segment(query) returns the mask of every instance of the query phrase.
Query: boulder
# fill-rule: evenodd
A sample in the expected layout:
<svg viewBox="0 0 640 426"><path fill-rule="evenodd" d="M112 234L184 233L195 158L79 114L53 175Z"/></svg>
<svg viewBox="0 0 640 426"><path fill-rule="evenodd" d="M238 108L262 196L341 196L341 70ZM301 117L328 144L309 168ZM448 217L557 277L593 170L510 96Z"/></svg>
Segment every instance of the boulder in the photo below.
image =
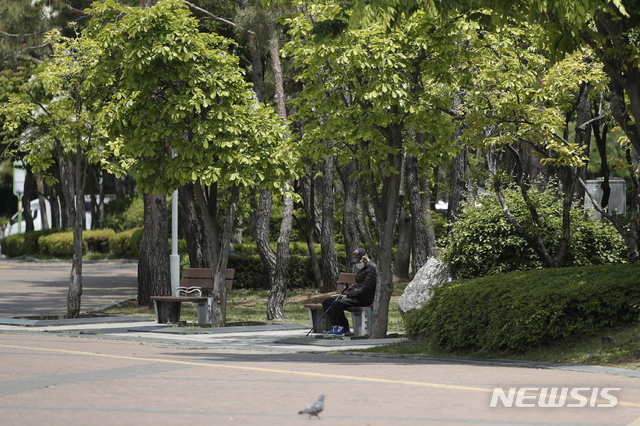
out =
<svg viewBox="0 0 640 426"><path fill-rule="evenodd" d="M435 258L430 258L426 264L421 268L406 288L398 301L398 308L402 316L425 305L432 295L435 288L445 283L451 282L452 278L450 272L443 262Z"/></svg>

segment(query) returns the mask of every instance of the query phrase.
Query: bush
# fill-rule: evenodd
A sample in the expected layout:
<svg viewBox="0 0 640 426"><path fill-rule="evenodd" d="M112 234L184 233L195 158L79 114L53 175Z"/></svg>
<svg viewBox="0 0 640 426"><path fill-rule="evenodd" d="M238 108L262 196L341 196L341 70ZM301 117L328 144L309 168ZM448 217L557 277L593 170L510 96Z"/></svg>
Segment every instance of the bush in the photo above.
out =
<svg viewBox="0 0 640 426"><path fill-rule="evenodd" d="M48 235L59 232L59 229L49 229L8 236L1 240L2 250L3 254L9 257L15 257L25 255L32 255L40 253L38 243L38 241L41 236Z"/></svg>
<svg viewBox="0 0 640 426"><path fill-rule="evenodd" d="M249 256L246 255L242 256L229 256L227 268L235 269L233 288L256 289L270 289L270 284L269 275L259 256L255 255ZM308 288L314 286L314 280L310 257L306 256L302 256L290 255L288 288Z"/></svg>
<svg viewBox="0 0 640 426"><path fill-rule="evenodd" d="M38 243L41 254L47 254L58 257L69 257L73 256L73 241L74 243L73 232L62 232L43 236L39 238ZM87 242L83 240L83 253L85 253L87 249Z"/></svg>
<svg viewBox="0 0 640 426"><path fill-rule="evenodd" d="M504 215L501 207L494 195L488 195L478 200L481 205L468 204L464 207L462 215L453 226L453 233L448 239L448 245L443 254L443 260L451 269L454 275L460 278L469 278L509 271L535 269L543 268L543 264L529 244L522 238ZM624 262L627 256L624 242L613 226L607 222L592 220L579 209L575 208L571 211L571 237L569 249L562 266L576 266ZM511 211L521 224L532 233L539 231L549 253L553 255L559 246L562 229L562 201L553 196L550 191L542 193L531 190L531 197L537 208L541 223L540 229L534 229L530 214L520 193L514 188L504 189L505 198Z"/></svg>
<svg viewBox="0 0 640 426"><path fill-rule="evenodd" d="M85 230L83 233L83 241L87 246L87 248L91 251L99 253L110 253L110 248L109 244L110 238L116 235L114 230L110 229L104 229L102 230Z"/></svg>
<svg viewBox="0 0 640 426"><path fill-rule="evenodd" d="M143 232L144 228L142 227L138 227L140 228L135 228L132 233L130 242L131 246L131 250L135 257L137 258L140 251L142 236L143 238Z"/></svg>
<svg viewBox="0 0 640 426"><path fill-rule="evenodd" d="M509 273L476 279L449 283L435 290L433 296L424 307L404 317L406 331L411 337L424 336L429 343L449 351L490 350L523 350L541 345L557 339L596 331L604 327L638 321L640 301L640 265L625 264L551 269Z"/></svg>
<svg viewBox="0 0 640 426"><path fill-rule="evenodd" d="M121 231L143 226L144 218L144 205L142 196L135 197L125 197L114 200L105 205L106 215L105 223L107 227Z"/></svg>
<svg viewBox="0 0 640 426"><path fill-rule="evenodd" d="M139 231L142 227L133 229L121 232L114 235L109 239L109 250L111 254L118 257L137 258L139 251L139 245L138 247L138 251L133 251L131 240L134 233Z"/></svg>

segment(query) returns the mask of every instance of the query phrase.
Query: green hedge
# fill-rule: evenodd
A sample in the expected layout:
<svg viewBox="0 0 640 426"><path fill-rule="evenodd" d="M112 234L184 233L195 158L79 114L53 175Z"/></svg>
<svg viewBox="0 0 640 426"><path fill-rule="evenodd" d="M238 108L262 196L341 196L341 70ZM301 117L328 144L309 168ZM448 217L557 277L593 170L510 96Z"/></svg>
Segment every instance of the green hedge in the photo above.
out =
<svg viewBox="0 0 640 426"><path fill-rule="evenodd" d="M139 251L134 252L131 244L131 240L133 233L143 228L135 228L129 230L118 233L112 236L109 240L109 252L113 255L117 257L137 258Z"/></svg>
<svg viewBox="0 0 640 426"><path fill-rule="evenodd" d="M83 239L84 243L86 243L88 250L95 252L102 253L109 253L110 251L109 242L112 237L116 235L114 229L104 229L102 230L87 230L83 231Z"/></svg>
<svg viewBox="0 0 640 426"><path fill-rule="evenodd" d="M73 256L73 232L64 232L47 235L40 237L38 241L38 245L41 252L39 253L52 255L58 257L69 257ZM83 239L83 253L85 253L87 249L87 241Z"/></svg>
<svg viewBox="0 0 640 426"><path fill-rule="evenodd" d="M258 255L245 255L241 256L230 256L227 267L236 270L234 278L233 288L252 289L270 289L270 284L269 275L260 258ZM306 256L302 256L290 255L288 288L308 288L314 286L314 280L310 257ZM188 267L188 265L183 266Z"/></svg>
<svg viewBox="0 0 640 426"><path fill-rule="evenodd" d="M35 231L6 237L0 241L2 248L2 254L3 254L9 257L16 257L24 255L31 255L39 253L38 240L41 236L56 233L60 231L59 229L49 229L47 230Z"/></svg>
<svg viewBox="0 0 640 426"><path fill-rule="evenodd" d="M543 264L534 251L504 216L501 206L494 195L478 198L479 206L474 203L465 205L461 217L454 223L452 235L448 239L448 244L443 254L443 260L457 278L473 278L503 272L542 268ZM571 238L568 251L563 266L582 266L622 262L627 258L624 242L611 223L591 220L579 207L571 210ZM557 250L562 234L562 201L549 191L541 193L531 190L531 197L539 213L541 224L540 228L535 227L521 194L514 188L504 189L505 198L511 211L523 226L533 233L539 232L547 249L553 255Z"/></svg>
<svg viewBox="0 0 640 426"><path fill-rule="evenodd" d="M556 339L592 332L604 327L637 321L640 313L640 265L620 264L614 265L580 267L514 272L450 283L435 290L433 296L424 307L404 317L406 331L411 337L424 336L429 343L450 351L489 350L521 350L542 345Z"/></svg>

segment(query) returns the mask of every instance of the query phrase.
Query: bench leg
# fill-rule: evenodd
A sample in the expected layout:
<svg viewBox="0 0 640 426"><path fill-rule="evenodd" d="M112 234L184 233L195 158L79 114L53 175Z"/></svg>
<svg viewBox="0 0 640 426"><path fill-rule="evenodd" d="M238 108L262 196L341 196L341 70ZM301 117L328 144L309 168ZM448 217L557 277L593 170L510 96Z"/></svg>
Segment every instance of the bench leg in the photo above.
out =
<svg viewBox="0 0 640 426"><path fill-rule="evenodd" d="M196 302L197 319L199 325L211 324L211 305L213 298L208 298L208 302Z"/></svg>
<svg viewBox="0 0 640 426"><path fill-rule="evenodd" d="M365 307L363 312L351 312L351 316L352 320L354 336L359 336L370 335L372 330L372 319L373 313L372 308Z"/></svg>
<svg viewBox="0 0 640 426"><path fill-rule="evenodd" d="M157 323L176 323L180 321L181 307L181 302L172 302L160 301L154 300L154 306L156 315L156 319Z"/></svg>
<svg viewBox="0 0 640 426"><path fill-rule="evenodd" d="M326 314L324 317L318 324L316 324L324 312L322 309L309 309L309 315L312 328L315 324L315 326L311 332L318 333L323 333L330 330L332 326L330 318Z"/></svg>

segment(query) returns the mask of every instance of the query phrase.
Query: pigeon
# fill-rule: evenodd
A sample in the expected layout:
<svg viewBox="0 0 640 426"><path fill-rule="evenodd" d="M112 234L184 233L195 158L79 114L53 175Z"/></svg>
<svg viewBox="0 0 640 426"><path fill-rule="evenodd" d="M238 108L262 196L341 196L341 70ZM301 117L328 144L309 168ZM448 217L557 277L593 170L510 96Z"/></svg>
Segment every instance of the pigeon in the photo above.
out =
<svg viewBox="0 0 640 426"><path fill-rule="evenodd" d="M303 410L299 411L298 414L308 414L310 420L311 416L315 416L319 419L318 413L319 414L322 410L323 412L324 404L324 395L320 395L319 399L315 402L307 407Z"/></svg>

